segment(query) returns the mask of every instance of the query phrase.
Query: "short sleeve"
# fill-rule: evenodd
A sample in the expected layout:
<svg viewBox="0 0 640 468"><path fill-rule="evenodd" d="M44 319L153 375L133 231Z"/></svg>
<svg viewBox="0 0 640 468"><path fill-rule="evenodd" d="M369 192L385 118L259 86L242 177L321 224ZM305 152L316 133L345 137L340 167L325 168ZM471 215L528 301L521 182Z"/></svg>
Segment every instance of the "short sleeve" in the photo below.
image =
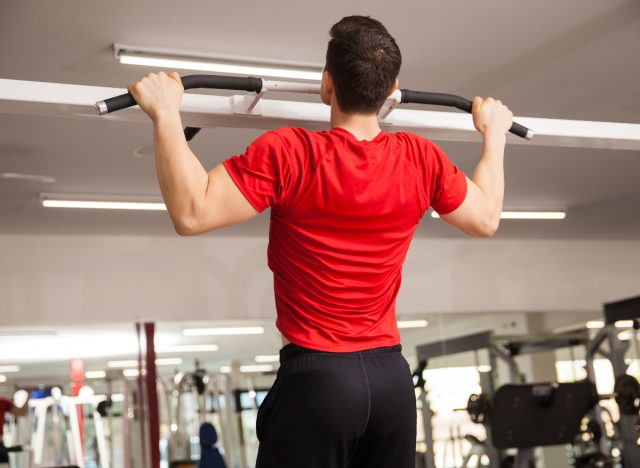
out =
<svg viewBox="0 0 640 468"><path fill-rule="evenodd" d="M261 212L268 207L280 204L287 193L291 173L287 149L283 143L282 138L276 133L271 131L264 134L253 141L244 154L231 157L223 163L231 178L246 198L257 211Z"/></svg>
<svg viewBox="0 0 640 468"><path fill-rule="evenodd" d="M441 148L427 140L426 155L426 166L428 170L430 193L430 203L434 210L440 214L446 214L452 212L460 206L466 198L467 190L467 186L466 175L454 165Z"/></svg>

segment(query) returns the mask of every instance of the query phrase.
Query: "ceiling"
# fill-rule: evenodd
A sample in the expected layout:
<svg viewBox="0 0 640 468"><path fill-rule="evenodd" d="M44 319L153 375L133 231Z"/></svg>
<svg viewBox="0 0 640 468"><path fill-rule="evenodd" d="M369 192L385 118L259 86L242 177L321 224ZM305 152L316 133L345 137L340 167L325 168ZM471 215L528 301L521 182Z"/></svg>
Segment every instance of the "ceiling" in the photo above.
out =
<svg viewBox="0 0 640 468"><path fill-rule="evenodd" d="M31 0L0 3L0 78L120 87L151 71L147 68L120 64L113 58L112 43L118 43L322 64L329 27L347 14L370 14L385 23L402 48L404 62L400 77L402 88L448 92L465 96L490 95L501 98L520 116L544 117L640 123L640 61L634 59L640 49L640 3L635 0L602 2L598 0L542 1L526 3L491 0L480 2L403 2L390 9L388 2L328 0L312 9L301 1L285 0L278 4L194 1L190 3L137 1L86 2L74 1L41 2ZM0 178L0 233L55 234L174 235L166 213L101 212L41 208L37 197L42 192L138 195L159 195L152 158L133 156L136 149L150 145L151 124L0 114L0 172L37 174L55 177L55 184ZM504 221L497 238L564 238L637 239L640 235L640 155L638 151L540 147L532 144L509 146L506 163L506 208L567 209L566 221ZM192 145L206 169L234 154L240 153L259 133L255 130L217 128L200 133ZM461 168L471 175L480 150L478 143L438 142ZM267 236L268 216L262 216L223 234ZM438 220L425 219L418 236L453 237L461 235Z"/></svg>

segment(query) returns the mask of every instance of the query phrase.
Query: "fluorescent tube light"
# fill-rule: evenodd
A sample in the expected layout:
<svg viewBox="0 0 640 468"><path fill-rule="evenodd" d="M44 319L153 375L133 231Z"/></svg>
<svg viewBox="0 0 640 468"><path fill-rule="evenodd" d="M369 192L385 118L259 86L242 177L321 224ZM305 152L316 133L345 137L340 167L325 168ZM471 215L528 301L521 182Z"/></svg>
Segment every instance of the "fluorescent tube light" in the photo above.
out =
<svg viewBox="0 0 640 468"><path fill-rule="evenodd" d="M126 377L138 377L139 375L139 370L137 369L127 369L123 370L123 375Z"/></svg>
<svg viewBox="0 0 640 468"><path fill-rule="evenodd" d="M174 69L197 70L232 75L284 78L299 80L320 81L322 77L322 66L306 64L283 63L240 57L216 56L164 49L155 49L143 47L114 44L114 57L123 64L147 66L168 69Z"/></svg>
<svg viewBox="0 0 640 468"><path fill-rule="evenodd" d="M187 328L183 329L183 334L186 336L209 336L232 335L243 335L264 334L264 327L223 327L221 328Z"/></svg>
<svg viewBox="0 0 640 468"><path fill-rule="evenodd" d="M634 334L632 330L626 330L621 332L617 334L617 336L619 340L624 341L628 341L634 338Z"/></svg>
<svg viewBox="0 0 640 468"><path fill-rule="evenodd" d="M420 328L427 327L428 325L428 321L426 320L406 320L402 321L398 321L397 324L399 329L416 328Z"/></svg>
<svg viewBox="0 0 640 468"><path fill-rule="evenodd" d="M192 345L179 345L161 348L157 349L156 352L160 354L173 353L203 352L211 352L218 351L219 348L218 345L212 344L194 344Z"/></svg>
<svg viewBox="0 0 640 468"><path fill-rule="evenodd" d="M500 216L501 219L535 220L562 220L566 218L566 213L562 211L503 211ZM431 218L441 218L436 211L431 211Z"/></svg>
<svg viewBox="0 0 640 468"><path fill-rule="evenodd" d="M111 400L114 402L123 402L124 400L124 394L120 393L115 393L111 395Z"/></svg>
<svg viewBox="0 0 640 468"><path fill-rule="evenodd" d="M98 379L105 378L106 376L106 372L104 371L88 371L86 372L85 373L85 378L90 379Z"/></svg>
<svg viewBox="0 0 640 468"><path fill-rule="evenodd" d="M279 355L258 355L253 359L258 363L280 362L279 361Z"/></svg>
<svg viewBox="0 0 640 468"><path fill-rule="evenodd" d="M231 373L232 369L230 366L221 366L219 369L220 372L226 374Z"/></svg>
<svg viewBox="0 0 640 468"><path fill-rule="evenodd" d="M115 361L110 361L107 363L107 367L117 369L138 367L138 360L117 360ZM160 358L155 361L156 366L171 365L178 365L183 363L182 358Z"/></svg>
<svg viewBox="0 0 640 468"><path fill-rule="evenodd" d="M596 329L603 328L604 326L604 322L602 321L589 321L586 323L586 327L589 329Z"/></svg>
<svg viewBox="0 0 640 468"><path fill-rule="evenodd" d="M240 371L244 373L257 372L269 372L274 370L274 366L270 365L243 365L241 366L240 367Z"/></svg>
<svg viewBox="0 0 640 468"><path fill-rule="evenodd" d="M3 383L7 381L7 377L3 375L0 375L0 383Z"/></svg>
<svg viewBox="0 0 640 468"><path fill-rule="evenodd" d="M101 201L73 200L51 200L42 200L42 206L50 208L72 208L95 209L128 210L149 210L153 211L166 210L165 203L124 202Z"/></svg>
<svg viewBox="0 0 640 468"><path fill-rule="evenodd" d="M623 320L615 322L615 328L633 328L633 320ZM596 329L603 328L605 325L604 321L589 321L585 324L588 329Z"/></svg>
<svg viewBox="0 0 640 468"><path fill-rule="evenodd" d="M7 365L3 366L0 366L0 373L6 373L19 372L20 370L20 366L16 365Z"/></svg>

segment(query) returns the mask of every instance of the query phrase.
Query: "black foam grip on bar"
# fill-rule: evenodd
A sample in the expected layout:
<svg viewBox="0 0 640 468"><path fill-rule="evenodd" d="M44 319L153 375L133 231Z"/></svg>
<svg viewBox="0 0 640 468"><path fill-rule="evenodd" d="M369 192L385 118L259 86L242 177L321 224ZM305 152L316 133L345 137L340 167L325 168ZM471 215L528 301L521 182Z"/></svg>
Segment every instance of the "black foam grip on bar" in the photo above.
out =
<svg viewBox="0 0 640 468"><path fill-rule="evenodd" d="M412 103L443 106L454 107L468 113L472 113L472 101L459 96L448 94L405 90L401 90L401 103ZM530 139L533 134L529 129L519 124L514 122L510 128L509 132L525 139Z"/></svg>
<svg viewBox="0 0 640 468"><path fill-rule="evenodd" d="M201 129L202 128L190 127L188 126L184 128L184 133L186 141L191 141Z"/></svg>
<svg viewBox="0 0 640 468"><path fill-rule="evenodd" d="M20 445L16 446L8 447L1 446L3 447L0 447L0 454L4 453L21 452L23 451L23 447Z"/></svg>
<svg viewBox="0 0 640 468"><path fill-rule="evenodd" d="M209 75L188 75L181 78L183 86L185 90L198 88L221 89L255 92L261 92L263 84L261 78L249 77L237 77ZM120 95L110 98L103 101L106 106L106 113L112 112L136 105L134 98L130 93Z"/></svg>

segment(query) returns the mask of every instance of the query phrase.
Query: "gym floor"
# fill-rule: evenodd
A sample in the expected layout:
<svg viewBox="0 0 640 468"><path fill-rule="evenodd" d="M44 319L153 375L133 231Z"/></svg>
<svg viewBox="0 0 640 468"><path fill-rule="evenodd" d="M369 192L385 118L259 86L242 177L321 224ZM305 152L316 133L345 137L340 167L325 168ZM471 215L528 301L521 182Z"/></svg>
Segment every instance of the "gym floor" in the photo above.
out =
<svg viewBox="0 0 640 468"><path fill-rule="evenodd" d="M87 402L80 446L81 460L63 445L54 445L52 433L64 437L64 425L45 415L47 435L40 446L32 442L33 467L67 463L102 468L138 467L148 463L136 424L149 423L132 401L138 398L139 356L146 357L135 324L153 324L159 382L159 417L163 467L176 455L199 457L197 433L201 417L210 418L220 437L218 445L229 466L254 467L257 443L254 425L258 405L274 381L282 339L276 327L272 275L265 262L270 217L266 212L244 224L196 237L178 237L165 211L93 210L43 207L43 198L131 201L161 201L153 157L151 124L133 113L107 117L89 116L74 111L75 96L58 95L56 109L21 101L0 88L0 397L13 399L19 389L31 394L31 409L27 417L7 417L4 434L6 446L34 441L37 398L77 395L83 385L90 401L114 402L103 414L105 429L97 429ZM524 5L504 0L398 4L331 0L309 6L292 0L271 3L111 1L103 2L25 0L0 4L0 83L41 82L119 89L160 67L124 64L113 55L116 48L212 60L322 70L329 26L348 14L366 14L383 21L404 53L399 87L466 96L494 96L508 105L516 117L640 124L640 4L636 1L542 0ZM629 130L627 145L578 141L550 144L507 140L505 211L561 212L565 219L505 219L492 239L470 239L428 212L423 218L407 256L397 307L404 355L413 370L420 366L417 347L489 330L502 337L532 337L580 330L594 337L603 318L603 304L640 295L640 139L636 126ZM469 351L435 358L425 370L432 398L435 468L461 466L470 446L461 433L485 437L486 429L458 410L481 389L477 371L492 366L488 353ZM580 380L587 357L583 348L569 346L517 359L526 382ZM242 151L265 130L207 124L190 145L206 169ZM469 132L464 136L432 138L464 172L471 174L480 154L479 139ZM570 466L565 446L537 451L536 466L550 468ZM597 385L601 395L615 392L611 365L600 359ZM316 95L285 93L263 97L306 103L318 103ZM630 375L640 376L638 349L631 345L625 357ZM224 415L231 397L246 405L237 420ZM619 324L621 341L637 340L631 324ZM419 415L417 450L426 451L424 424ZM509 370L500 364L495 384L510 382ZM15 454L11 467L28 467L25 456ZM209 383L204 393L193 383L203 374ZM244 93L208 90L194 93L224 96ZM179 432L188 441L186 449L170 437ZM485 453L467 466L490 463ZM429 111L452 112L456 110L428 107ZM181 75L205 72L183 69Z"/></svg>

